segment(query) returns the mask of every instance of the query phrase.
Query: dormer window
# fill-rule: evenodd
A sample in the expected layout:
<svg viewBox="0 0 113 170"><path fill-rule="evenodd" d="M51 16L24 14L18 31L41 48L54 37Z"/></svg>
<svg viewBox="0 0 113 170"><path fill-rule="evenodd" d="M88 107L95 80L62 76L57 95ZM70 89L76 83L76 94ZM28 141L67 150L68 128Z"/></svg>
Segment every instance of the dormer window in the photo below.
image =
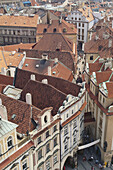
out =
<svg viewBox="0 0 113 170"><path fill-rule="evenodd" d="M56 28L54 28L53 30L54 34L56 32Z"/></svg>
<svg viewBox="0 0 113 170"><path fill-rule="evenodd" d="M66 28L63 28L63 33L67 32Z"/></svg>
<svg viewBox="0 0 113 170"><path fill-rule="evenodd" d="M11 135L7 140L8 149L11 149L13 147L13 143Z"/></svg>
<svg viewBox="0 0 113 170"><path fill-rule="evenodd" d="M45 29L44 27L43 33L46 33L47 31L46 27Z"/></svg>

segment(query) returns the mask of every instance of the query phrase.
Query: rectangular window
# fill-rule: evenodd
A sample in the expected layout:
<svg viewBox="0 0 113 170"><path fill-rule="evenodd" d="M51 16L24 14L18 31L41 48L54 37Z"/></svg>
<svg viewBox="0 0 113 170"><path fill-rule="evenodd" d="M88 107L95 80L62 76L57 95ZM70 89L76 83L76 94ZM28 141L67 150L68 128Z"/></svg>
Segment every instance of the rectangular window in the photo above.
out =
<svg viewBox="0 0 113 170"><path fill-rule="evenodd" d="M42 157L42 148L38 153L38 159L39 161Z"/></svg>
<svg viewBox="0 0 113 170"><path fill-rule="evenodd" d="M50 137L49 136L49 131L47 131L46 134L46 138Z"/></svg>
<svg viewBox="0 0 113 170"><path fill-rule="evenodd" d="M82 27L84 27L84 23L83 22Z"/></svg>
<svg viewBox="0 0 113 170"><path fill-rule="evenodd" d="M47 154L50 150L50 144L49 142L46 146L46 152Z"/></svg>
<svg viewBox="0 0 113 170"><path fill-rule="evenodd" d="M46 164L46 170L49 170L50 168L50 161L47 161Z"/></svg>
<svg viewBox="0 0 113 170"><path fill-rule="evenodd" d="M77 137L76 134L74 134L73 139L73 143L74 145L77 141Z"/></svg>
<svg viewBox="0 0 113 170"><path fill-rule="evenodd" d="M68 134L68 127L67 125L64 129L64 136Z"/></svg>
<svg viewBox="0 0 113 170"><path fill-rule="evenodd" d="M64 151L65 153L68 149L68 142L67 140L64 144Z"/></svg>
<svg viewBox="0 0 113 170"><path fill-rule="evenodd" d="M57 136L54 140L54 148L57 144Z"/></svg>
<svg viewBox="0 0 113 170"><path fill-rule="evenodd" d="M77 127L77 121L75 119L73 122L73 129Z"/></svg>
<svg viewBox="0 0 113 170"><path fill-rule="evenodd" d="M93 60L93 56L90 56L90 60Z"/></svg>
<svg viewBox="0 0 113 170"><path fill-rule="evenodd" d="M78 35L80 35L80 29L78 29Z"/></svg>
<svg viewBox="0 0 113 170"><path fill-rule="evenodd" d="M53 128L53 132L56 132L57 130L57 126L56 124Z"/></svg>
<svg viewBox="0 0 113 170"><path fill-rule="evenodd" d="M38 139L38 144L42 143L41 142L41 135Z"/></svg>
<svg viewBox="0 0 113 170"><path fill-rule="evenodd" d="M79 28L81 25L81 23L79 23Z"/></svg>
<svg viewBox="0 0 113 170"><path fill-rule="evenodd" d="M22 164L22 166L23 170L27 170L27 160L25 160Z"/></svg>
<svg viewBox="0 0 113 170"><path fill-rule="evenodd" d="M55 154L53 158L53 163L56 164L57 162L57 154Z"/></svg>

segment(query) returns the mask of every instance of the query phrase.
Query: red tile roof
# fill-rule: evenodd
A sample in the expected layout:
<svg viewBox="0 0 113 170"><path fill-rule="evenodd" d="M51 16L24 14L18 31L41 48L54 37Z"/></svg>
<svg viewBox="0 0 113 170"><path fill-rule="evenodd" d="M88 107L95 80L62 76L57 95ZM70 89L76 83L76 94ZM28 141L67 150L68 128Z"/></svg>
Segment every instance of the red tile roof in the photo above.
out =
<svg viewBox="0 0 113 170"><path fill-rule="evenodd" d="M15 79L15 86L18 88L23 89L30 79L31 74L35 74L36 80L36 81L40 81L40 83L43 79L47 79L48 80L48 84L54 87L67 95L70 94L72 94L74 96L78 96L79 92L81 87L76 84L75 84L63 79L50 76L39 74L28 71L23 70L19 69L17 69L17 73Z"/></svg>
<svg viewBox="0 0 113 170"><path fill-rule="evenodd" d="M108 93L108 98L113 98L113 82L106 82L106 85Z"/></svg>
<svg viewBox="0 0 113 170"><path fill-rule="evenodd" d="M72 71L75 73L76 65L73 63L76 62L75 59L75 57L72 53L68 52L54 51L46 51L32 50L21 49L20 52L26 51L26 56L32 58L37 58L42 59L42 55L45 54L49 55L48 56L48 59L53 59L58 58L58 60L64 64L66 66Z"/></svg>
<svg viewBox="0 0 113 170"><path fill-rule="evenodd" d="M73 35L77 34L77 30L74 25L72 25L68 23L64 20L62 18L61 24L59 20L52 20L52 24L39 24L37 28L37 34L44 34L44 29L48 29L45 31L48 33L53 33L54 29L56 29L56 33L61 33L65 35L66 33L66 35L69 34L75 34ZM66 31L65 32L63 31L65 28Z"/></svg>
<svg viewBox="0 0 113 170"><path fill-rule="evenodd" d="M71 51L72 53L73 49L73 43L68 39L61 34L59 33L46 33L41 39L40 41L33 46L32 45L32 49L37 50L53 51L56 51L58 49L61 51L68 51L70 52Z"/></svg>
<svg viewBox="0 0 113 170"><path fill-rule="evenodd" d="M7 76L0 74L0 84L9 85L13 85L13 77Z"/></svg>
<svg viewBox="0 0 113 170"><path fill-rule="evenodd" d="M8 120L19 125L17 128L17 130L19 133L26 134L27 130L30 132L31 131L35 128L32 123L31 116L31 106L26 103L19 100L16 100L0 93L0 98L2 99L2 103L5 107L6 106L8 116ZM32 111L33 119L36 119L37 121L37 116L40 112L41 110L37 108L33 107ZM15 113L16 116L15 119L12 119L12 117Z"/></svg>

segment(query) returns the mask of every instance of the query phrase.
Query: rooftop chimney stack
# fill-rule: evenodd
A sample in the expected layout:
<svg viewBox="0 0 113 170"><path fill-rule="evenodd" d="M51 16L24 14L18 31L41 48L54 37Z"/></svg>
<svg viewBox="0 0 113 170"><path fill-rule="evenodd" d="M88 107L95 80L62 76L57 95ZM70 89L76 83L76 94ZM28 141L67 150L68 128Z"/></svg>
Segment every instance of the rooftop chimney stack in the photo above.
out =
<svg viewBox="0 0 113 170"><path fill-rule="evenodd" d="M30 105L32 105L32 97L30 93L27 93L26 96L26 103Z"/></svg>
<svg viewBox="0 0 113 170"><path fill-rule="evenodd" d="M56 65L57 62L58 64L58 58L56 58L54 60Z"/></svg>
<svg viewBox="0 0 113 170"><path fill-rule="evenodd" d="M48 75L51 76L51 66L48 66Z"/></svg>
<svg viewBox="0 0 113 170"><path fill-rule="evenodd" d="M35 82L35 75L33 74L31 74L31 80L34 80Z"/></svg>
<svg viewBox="0 0 113 170"><path fill-rule="evenodd" d="M109 39L108 46L108 48L112 47L112 39Z"/></svg>
<svg viewBox="0 0 113 170"><path fill-rule="evenodd" d="M5 106L3 105L2 104L2 99L0 97L0 115L3 119L7 120L7 110Z"/></svg>
<svg viewBox="0 0 113 170"><path fill-rule="evenodd" d="M2 67L1 69L1 73L2 75L6 75L6 68Z"/></svg>

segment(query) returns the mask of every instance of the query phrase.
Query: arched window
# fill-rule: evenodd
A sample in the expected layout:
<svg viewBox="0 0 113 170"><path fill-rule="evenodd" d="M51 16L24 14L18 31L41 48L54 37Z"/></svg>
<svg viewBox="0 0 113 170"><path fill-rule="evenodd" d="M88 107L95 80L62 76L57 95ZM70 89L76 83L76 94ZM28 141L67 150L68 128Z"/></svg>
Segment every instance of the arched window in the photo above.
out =
<svg viewBox="0 0 113 170"><path fill-rule="evenodd" d="M8 149L11 149L13 146L13 141L11 136L7 139L7 143Z"/></svg>

